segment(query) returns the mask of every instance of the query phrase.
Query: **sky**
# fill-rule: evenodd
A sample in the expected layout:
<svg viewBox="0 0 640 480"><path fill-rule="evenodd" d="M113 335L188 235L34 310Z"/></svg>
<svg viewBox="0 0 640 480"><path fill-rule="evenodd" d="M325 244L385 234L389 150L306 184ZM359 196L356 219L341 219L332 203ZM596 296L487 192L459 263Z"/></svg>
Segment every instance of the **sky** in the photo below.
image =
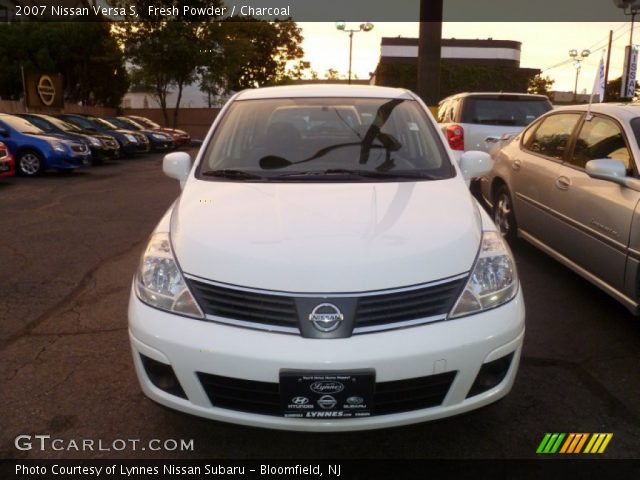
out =
<svg viewBox="0 0 640 480"><path fill-rule="evenodd" d="M606 49L610 29L614 32L610 63L609 80L621 76L624 57L624 46L629 44L630 22L584 22L578 23L550 22L498 22L494 23L444 22L442 38L512 40L521 42L521 67L542 69L542 75L555 79L552 90L573 91L577 71L567 52L572 49L582 50L590 49L592 54L582 62L578 83L578 92L591 91L599 62L602 55L606 58ZM349 38L347 33L337 30L333 22L299 22L299 26L303 29L305 57L321 79L329 68L334 68L346 76L348 69ZM417 37L419 26L417 22L394 23L390 22L375 23L372 32L359 32L354 35L352 71L361 79L368 78L375 69L380 55L380 42L382 37ZM640 43L640 29L634 24L634 43ZM348 23L347 28L358 28L359 23Z"/></svg>

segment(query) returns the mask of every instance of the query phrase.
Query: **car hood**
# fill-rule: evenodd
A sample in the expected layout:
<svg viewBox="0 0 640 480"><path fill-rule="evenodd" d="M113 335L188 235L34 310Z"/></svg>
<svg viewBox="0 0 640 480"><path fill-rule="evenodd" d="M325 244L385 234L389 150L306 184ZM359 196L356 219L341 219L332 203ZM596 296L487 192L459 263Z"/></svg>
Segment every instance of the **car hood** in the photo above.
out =
<svg viewBox="0 0 640 480"><path fill-rule="evenodd" d="M36 138L44 141L51 142L57 142L69 145L75 145L81 142L74 139L72 139L67 136L63 134L56 133L48 132L44 134L24 134L27 136L32 138Z"/></svg>
<svg viewBox="0 0 640 480"><path fill-rule="evenodd" d="M289 292L354 292L384 289L419 284L460 274L470 270L478 251L482 227L480 214L465 184L458 178L440 181L372 183L259 183L191 180L172 209L171 238L176 257L184 272L195 276L236 285Z"/></svg>

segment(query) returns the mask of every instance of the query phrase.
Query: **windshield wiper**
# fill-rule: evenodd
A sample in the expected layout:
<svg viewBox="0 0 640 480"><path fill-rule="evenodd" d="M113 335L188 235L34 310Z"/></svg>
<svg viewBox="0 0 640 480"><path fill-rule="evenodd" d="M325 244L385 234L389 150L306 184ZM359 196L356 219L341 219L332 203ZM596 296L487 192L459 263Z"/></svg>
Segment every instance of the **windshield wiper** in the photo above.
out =
<svg viewBox="0 0 640 480"><path fill-rule="evenodd" d="M382 172L384 171L376 171L356 169L345 169L338 168L334 169L329 169L323 172L327 174L341 174L352 175L361 177L376 178L385 178L389 179L398 178L421 179L440 179L441 177L431 175L417 171L414 172L410 171L400 171L396 172L390 171Z"/></svg>
<svg viewBox="0 0 640 480"><path fill-rule="evenodd" d="M261 180L265 179L265 177L255 174L240 170L230 169L219 169L217 170L202 171L202 175L207 176L243 180Z"/></svg>
<svg viewBox="0 0 640 480"><path fill-rule="evenodd" d="M335 168L325 170L294 172L284 173L272 178L276 179L289 178L303 178L316 179L323 176L348 176L364 178L371 178L392 180L400 178L409 179L423 179L436 180L442 178L421 172L412 172L408 171L394 172L381 172L357 169L351 169Z"/></svg>

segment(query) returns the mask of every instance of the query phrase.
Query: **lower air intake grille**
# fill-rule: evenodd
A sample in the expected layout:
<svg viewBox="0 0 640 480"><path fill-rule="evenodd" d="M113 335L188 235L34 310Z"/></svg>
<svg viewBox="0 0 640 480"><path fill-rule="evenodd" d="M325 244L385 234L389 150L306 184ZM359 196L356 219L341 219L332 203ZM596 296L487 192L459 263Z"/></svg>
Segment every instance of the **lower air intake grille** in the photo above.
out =
<svg viewBox="0 0 640 480"><path fill-rule="evenodd" d="M197 372L198 377L212 405L220 408L251 413L277 416L281 414L279 383L263 382L239 379ZM386 382L376 383L374 398L374 415L380 415L398 413L422 409L441 405L457 373L453 371L429 376Z"/></svg>

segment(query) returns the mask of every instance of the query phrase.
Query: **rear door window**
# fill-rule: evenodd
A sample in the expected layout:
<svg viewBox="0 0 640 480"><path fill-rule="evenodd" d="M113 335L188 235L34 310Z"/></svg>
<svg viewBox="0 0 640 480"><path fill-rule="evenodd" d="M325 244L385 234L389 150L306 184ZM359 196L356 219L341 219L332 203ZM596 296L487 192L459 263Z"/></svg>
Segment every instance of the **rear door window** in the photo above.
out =
<svg viewBox="0 0 640 480"><path fill-rule="evenodd" d="M541 115L553 109L548 100L540 99L526 99L516 96L505 96L497 98L469 97L465 99L461 119L461 123L507 126L526 126Z"/></svg>
<svg viewBox="0 0 640 480"><path fill-rule="evenodd" d="M605 117L595 116L589 121L584 122L578 135L572 156L569 160L572 165L581 168L585 168L586 163L591 160L609 158L623 161L628 171L631 169L631 155L620 126L614 121Z"/></svg>

